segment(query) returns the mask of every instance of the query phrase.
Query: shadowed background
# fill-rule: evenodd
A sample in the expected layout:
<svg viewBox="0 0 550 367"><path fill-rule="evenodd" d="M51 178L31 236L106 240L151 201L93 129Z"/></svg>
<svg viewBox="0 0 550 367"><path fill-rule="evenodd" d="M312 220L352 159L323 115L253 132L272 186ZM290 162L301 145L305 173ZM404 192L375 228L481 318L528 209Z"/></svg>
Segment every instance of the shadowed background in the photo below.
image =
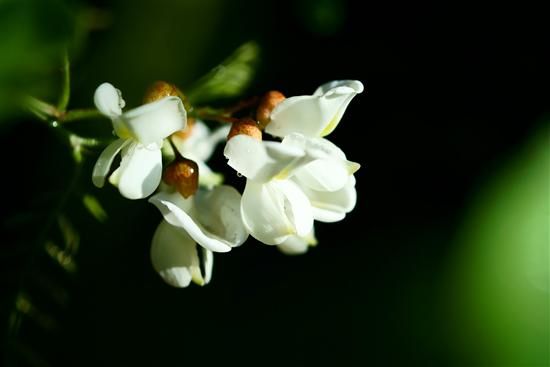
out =
<svg viewBox="0 0 550 367"><path fill-rule="evenodd" d="M331 0L265 1L112 1L0 1L0 149L3 157L5 192L1 248L3 351L6 366L218 365L299 366L330 365L357 366L549 366L549 193L549 82L540 39L544 25L518 9L468 7L459 2L440 5L364 3ZM161 218L157 210L145 201L125 201L112 186L96 190L88 179L99 150L86 153L84 167L75 168L68 149L51 129L14 109L10 96L21 90L54 102L59 92L61 56L64 44L71 44L72 78L71 108L91 107L93 92L105 80L121 89L128 106L137 106L150 82L161 79L175 83L184 91L240 45L253 39L260 47L258 71L245 97L276 88L288 96L312 93L319 84L336 79L359 79L367 90L352 101L342 121L329 138L363 167L356 173L358 196L357 208L340 223L315 225L319 244L303 256L289 257L252 239L230 253L215 255L213 282L207 286L180 290L166 286L149 264L150 239ZM74 126L75 131L109 136L110 128L106 120L90 120ZM81 198L96 197L107 215L102 222L91 216ZM225 167L220 147L212 166L224 171L229 182L242 186L243 181Z"/></svg>

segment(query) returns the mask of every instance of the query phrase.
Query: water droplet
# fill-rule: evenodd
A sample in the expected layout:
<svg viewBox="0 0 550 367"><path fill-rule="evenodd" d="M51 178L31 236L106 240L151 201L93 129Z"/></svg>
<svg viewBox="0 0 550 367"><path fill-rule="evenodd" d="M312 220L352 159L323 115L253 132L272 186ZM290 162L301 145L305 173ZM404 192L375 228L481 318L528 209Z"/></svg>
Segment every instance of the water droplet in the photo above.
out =
<svg viewBox="0 0 550 367"><path fill-rule="evenodd" d="M239 177L243 177L243 175L239 172L237 172L237 176Z"/></svg>
<svg viewBox="0 0 550 367"><path fill-rule="evenodd" d="M56 121L52 121L51 124L52 128L53 126L54 128L59 126L59 123Z"/></svg>

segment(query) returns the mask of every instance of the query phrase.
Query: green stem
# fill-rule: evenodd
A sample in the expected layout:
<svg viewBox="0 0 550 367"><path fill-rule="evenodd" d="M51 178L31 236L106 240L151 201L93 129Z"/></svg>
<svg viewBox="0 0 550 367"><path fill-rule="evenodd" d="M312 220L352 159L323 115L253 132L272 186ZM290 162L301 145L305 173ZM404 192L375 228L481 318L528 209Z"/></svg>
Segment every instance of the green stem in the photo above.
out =
<svg viewBox="0 0 550 367"><path fill-rule="evenodd" d="M56 107L52 105L38 99L34 97L29 96L24 98L23 105L27 109L41 120L46 121L50 118L56 118L59 116L59 112Z"/></svg>
<svg viewBox="0 0 550 367"><path fill-rule="evenodd" d="M29 96L24 99L23 103L24 107L40 119L46 121L53 119L57 121L60 124L86 119L95 118L100 118L105 117L98 110L90 108L91 109L78 109L70 110L65 112L48 103L31 96Z"/></svg>
<svg viewBox="0 0 550 367"><path fill-rule="evenodd" d="M222 115L218 115L205 113L198 112L198 113L192 115L195 117L197 117L204 120L214 121L222 123L234 123L239 121L242 119Z"/></svg>
<svg viewBox="0 0 550 367"><path fill-rule="evenodd" d="M94 109L77 109L71 110L66 112L61 118L60 123L65 123L85 119L95 118L99 118L104 117L98 110Z"/></svg>
<svg viewBox="0 0 550 367"><path fill-rule="evenodd" d="M62 82L62 89L60 98L57 107L58 111L65 112L69 103L70 95L70 64L67 50L65 51L63 57L63 66L62 73L63 71Z"/></svg>

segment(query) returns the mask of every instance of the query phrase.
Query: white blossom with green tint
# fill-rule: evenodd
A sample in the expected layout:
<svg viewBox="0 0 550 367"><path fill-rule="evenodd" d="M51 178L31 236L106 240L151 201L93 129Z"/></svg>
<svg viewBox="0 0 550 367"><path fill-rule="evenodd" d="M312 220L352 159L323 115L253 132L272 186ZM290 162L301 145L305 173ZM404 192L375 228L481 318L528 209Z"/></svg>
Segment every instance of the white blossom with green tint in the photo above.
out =
<svg viewBox="0 0 550 367"><path fill-rule="evenodd" d="M287 98L275 107L270 116L270 122L266 127L265 131L273 136L282 137L292 133L299 133L308 137L322 137L331 133L339 123L351 100L365 89L360 81L354 80L342 80L329 82L318 87L313 95L295 96Z"/></svg>
<svg viewBox="0 0 550 367"><path fill-rule="evenodd" d="M241 219L240 210L241 195L233 187L222 185L211 190L203 189L198 190L196 194L186 199L177 192L160 191L148 200L159 209L163 216L163 220L157 229L152 242L151 255L153 265L155 269L167 283L177 287L186 287L193 281L201 286L208 283L211 276L213 260L213 252L228 252L234 247L239 246L247 240L248 234ZM202 248L202 260L199 259L197 244ZM201 260L204 275L201 271Z"/></svg>
<svg viewBox="0 0 550 367"><path fill-rule="evenodd" d="M120 92L115 87L108 83L103 83L96 90L94 97L95 105L100 112L112 120L115 133L119 138L112 143L102 152L95 165L93 172L92 179L95 186L102 187L111 167L114 158L120 153L122 158L120 165L109 177L109 181L119 188L120 193L125 197L131 199L139 199L147 197L155 191L160 182L162 174L162 157L161 150L163 139L186 127L186 112L180 98L172 96L147 104L123 113L122 109L125 104Z"/></svg>

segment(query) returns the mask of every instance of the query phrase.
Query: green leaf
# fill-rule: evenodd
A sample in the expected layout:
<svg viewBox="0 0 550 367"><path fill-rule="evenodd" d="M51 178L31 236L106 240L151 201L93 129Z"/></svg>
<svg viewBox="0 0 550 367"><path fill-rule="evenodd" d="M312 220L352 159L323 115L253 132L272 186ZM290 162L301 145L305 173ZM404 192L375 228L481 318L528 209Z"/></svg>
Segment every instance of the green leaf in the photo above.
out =
<svg viewBox="0 0 550 367"><path fill-rule="evenodd" d="M250 84L254 76L258 63L260 52L259 46L254 42L248 42L239 47L234 53L204 76L187 92L187 96L192 104L199 104L209 102L219 99L236 97L240 95Z"/></svg>
<svg viewBox="0 0 550 367"><path fill-rule="evenodd" d="M89 194L85 194L82 200L85 207L92 216L100 222L103 222L109 217L96 197Z"/></svg>

